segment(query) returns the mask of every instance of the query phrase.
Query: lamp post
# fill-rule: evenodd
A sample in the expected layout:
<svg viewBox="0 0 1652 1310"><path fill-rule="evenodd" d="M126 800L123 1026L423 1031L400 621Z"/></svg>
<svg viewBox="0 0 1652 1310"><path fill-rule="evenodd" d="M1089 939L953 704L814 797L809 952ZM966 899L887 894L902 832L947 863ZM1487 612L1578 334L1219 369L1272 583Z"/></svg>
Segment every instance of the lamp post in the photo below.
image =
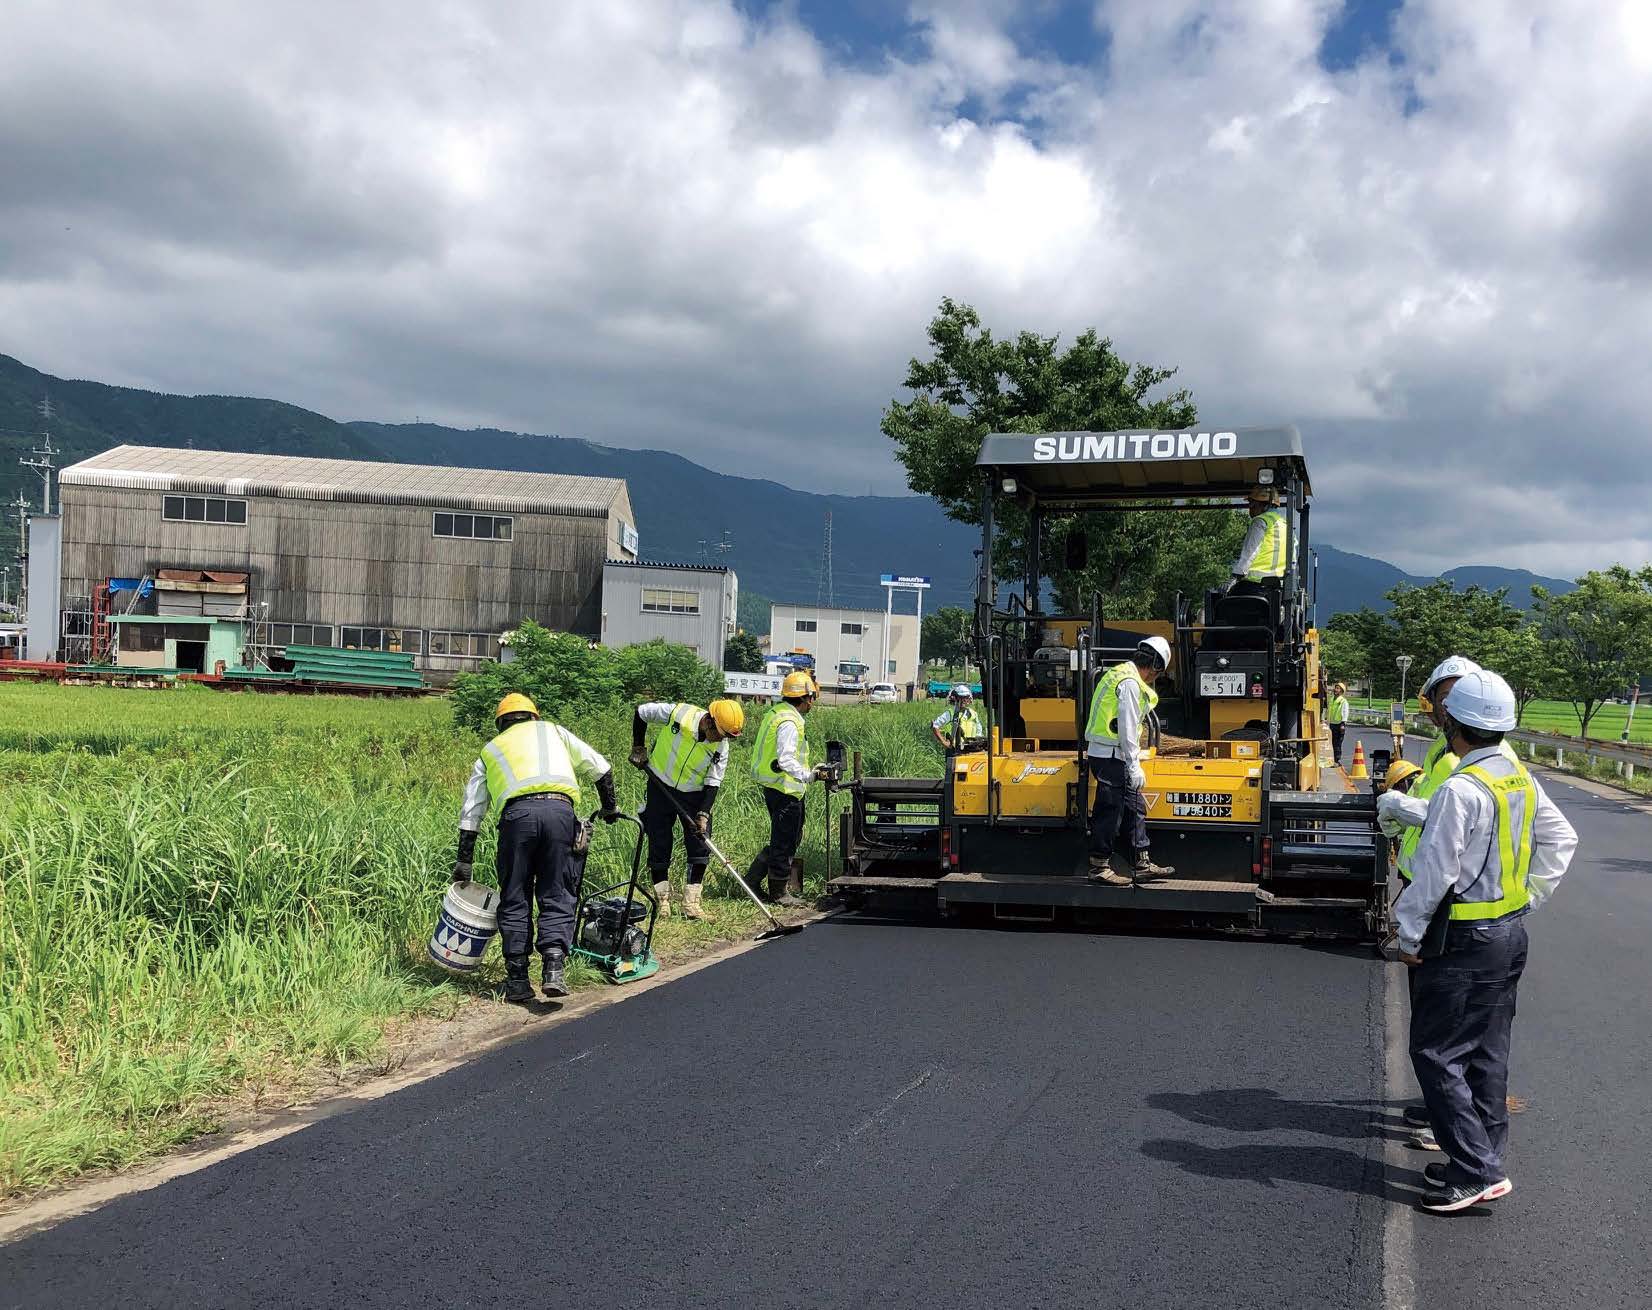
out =
<svg viewBox="0 0 1652 1310"><path fill-rule="evenodd" d="M1396 664L1400 671L1401 679L1401 689L1400 702L1403 714L1406 703L1406 683L1408 670L1413 661L1413 657L1409 655L1401 655L1396 658Z"/></svg>

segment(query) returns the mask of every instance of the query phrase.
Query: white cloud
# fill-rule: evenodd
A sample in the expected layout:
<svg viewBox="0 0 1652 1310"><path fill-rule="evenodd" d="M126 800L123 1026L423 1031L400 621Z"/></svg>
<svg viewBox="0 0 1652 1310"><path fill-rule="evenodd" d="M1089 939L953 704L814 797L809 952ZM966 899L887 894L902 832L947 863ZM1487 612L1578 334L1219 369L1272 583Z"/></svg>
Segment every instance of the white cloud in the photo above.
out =
<svg viewBox="0 0 1652 1310"><path fill-rule="evenodd" d="M755 22L724 0L464 7L424 0L337 5L87 4L73 25L47 0L12 0L0 31L0 348L48 370L158 388L274 394L343 417L438 417L674 449L715 466L848 491L898 486L876 423L942 294L973 301L997 331L1102 329L1128 357L1178 365L1211 420L1300 420L1312 445L1324 537L1420 569L1475 560L1562 572L1651 553L1652 271L1652 43L1642 3L1410 0L1396 19L1399 64L1379 54L1338 75L1315 62L1335 0L1106 0L1096 8L1111 45L1101 70L1023 50L1015 8L1003 0L912 5L923 52L845 67L786 11ZM958 117L964 103L986 107L985 125Z"/></svg>

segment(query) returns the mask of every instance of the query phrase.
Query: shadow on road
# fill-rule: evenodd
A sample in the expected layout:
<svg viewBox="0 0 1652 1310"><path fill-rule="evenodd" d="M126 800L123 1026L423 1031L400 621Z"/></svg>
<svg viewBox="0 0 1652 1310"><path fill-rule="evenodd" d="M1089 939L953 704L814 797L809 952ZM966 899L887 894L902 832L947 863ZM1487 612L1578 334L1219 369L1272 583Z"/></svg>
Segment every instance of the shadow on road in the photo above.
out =
<svg viewBox="0 0 1652 1310"><path fill-rule="evenodd" d="M1380 1159L1341 1147L1250 1144L1232 1147L1212 1147L1186 1140L1154 1139L1143 1143L1141 1150L1147 1157L1176 1165L1185 1172L1220 1180L1256 1183L1271 1189L1283 1183L1310 1185L1400 1204L1414 1204L1425 1181L1421 1169L1396 1176L1386 1176Z"/></svg>
<svg viewBox="0 0 1652 1310"><path fill-rule="evenodd" d="M1327 1100L1290 1100L1272 1089L1254 1088L1214 1088L1195 1093L1167 1092L1149 1094L1147 1104L1198 1125L1242 1132L1296 1130L1352 1140L1373 1137L1398 1140L1406 1131L1401 1112L1404 1102Z"/></svg>

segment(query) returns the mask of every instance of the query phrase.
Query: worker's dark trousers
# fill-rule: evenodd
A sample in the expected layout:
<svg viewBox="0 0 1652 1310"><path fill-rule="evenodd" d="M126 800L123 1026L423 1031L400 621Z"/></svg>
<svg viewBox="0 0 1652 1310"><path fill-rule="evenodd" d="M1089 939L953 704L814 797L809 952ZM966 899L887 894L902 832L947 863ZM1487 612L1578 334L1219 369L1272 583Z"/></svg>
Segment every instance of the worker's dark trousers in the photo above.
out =
<svg viewBox="0 0 1652 1310"><path fill-rule="evenodd" d="M579 862L573 851L579 825L570 799L558 794L537 794L515 798L505 805L499 821L496 863L500 892L497 918L504 956L523 956L528 953L532 924L530 900L538 902L537 949L542 952L556 948L564 954L570 949L579 878Z"/></svg>
<svg viewBox="0 0 1652 1310"><path fill-rule="evenodd" d="M1106 858L1112 855L1117 841L1122 838L1131 853L1147 850L1150 844L1146 826L1146 804L1142 792L1130 785L1126 763L1121 759L1089 757L1090 772L1096 783L1090 819L1090 853Z"/></svg>
<svg viewBox="0 0 1652 1310"><path fill-rule="evenodd" d="M1505 1177L1503 1158L1508 1132L1507 1067L1518 985L1527 957L1527 936L1523 913L1488 923L1453 922L1448 930L1445 953L1412 968L1410 1052L1434 1133L1447 1157L1447 1180L1452 1183L1491 1184Z"/></svg>
<svg viewBox="0 0 1652 1310"><path fill-rule="evenodd" d="M1333 758L1335 763L1341 765L1342 753L1346 724L1334 723L1329 725L1331 737Z"/></svg>
<svg viewBox="0 0 1652 1310"><path fill-rule="evenodd" d="M804 818L804 797L789 795L775 788L763 787L762 791L771 826L770 841L757 855L753 868L754 874L783 880L788 876L791 862L795 857L802 838Z"/></svg>
<svg viewBox="0 0 1652 1310"><path fill-rule="evenodd" d="M681 826L688 865L688 883L702 883L710 855L709 850L695 823L683 817L672 804L666 786L651 773L647 777L647 795L641 819L647 840L647 857L648 867L656 882L666 880L671 860L674 827ZM675 791L676 800L691 817L701 809L703 791Z"/></svg>

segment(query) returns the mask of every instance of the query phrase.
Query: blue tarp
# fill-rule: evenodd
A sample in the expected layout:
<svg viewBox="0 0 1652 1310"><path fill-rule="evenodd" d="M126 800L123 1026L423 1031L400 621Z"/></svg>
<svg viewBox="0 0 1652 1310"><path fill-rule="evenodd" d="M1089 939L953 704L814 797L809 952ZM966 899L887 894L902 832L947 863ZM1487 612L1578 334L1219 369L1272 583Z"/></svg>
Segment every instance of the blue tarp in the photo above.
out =
<svg viewBox="0 0 1652 1310"><path fill-rule="evenodd" d="M146 598L153 593L153 581L148 578L139 579L121 578L109 578L108 582L111 593L126 591L137 591L140 598Z"/></svg>

